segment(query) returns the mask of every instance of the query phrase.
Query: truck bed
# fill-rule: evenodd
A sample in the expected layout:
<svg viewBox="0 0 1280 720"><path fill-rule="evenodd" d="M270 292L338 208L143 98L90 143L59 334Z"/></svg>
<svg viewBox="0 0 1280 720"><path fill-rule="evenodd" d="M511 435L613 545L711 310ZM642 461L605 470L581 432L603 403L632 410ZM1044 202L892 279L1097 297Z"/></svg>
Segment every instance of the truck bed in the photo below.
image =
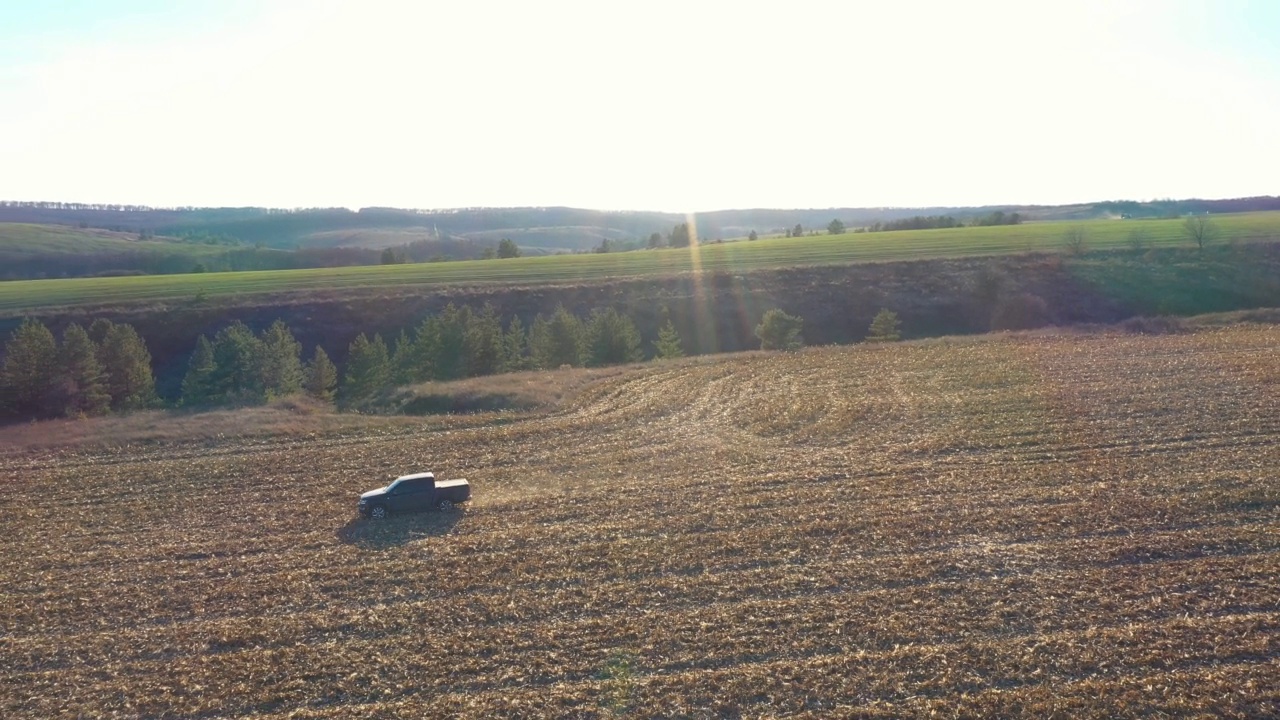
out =
<svg viewBox="0 0 1280 720"><path fill-rule="evenodd" d="M451 480L436 481L435 485L438 498L447 499L455 503L459 503L467 501L470 496L470 487L467 479L455 479Z"/></svg>

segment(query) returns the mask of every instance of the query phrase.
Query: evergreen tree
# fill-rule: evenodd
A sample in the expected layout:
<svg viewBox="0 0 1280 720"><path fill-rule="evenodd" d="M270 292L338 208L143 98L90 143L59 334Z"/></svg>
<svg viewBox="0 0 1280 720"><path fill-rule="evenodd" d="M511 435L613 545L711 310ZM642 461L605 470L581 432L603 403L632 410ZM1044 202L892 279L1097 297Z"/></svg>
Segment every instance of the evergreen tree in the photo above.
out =
<svg viewBox="0 0 1280 720"><path fill-rule="evenodd" d="M317 344L312 360L306 365L305 380L305 390L311 396L324 401L332 401L337 383L337 370L322 347Z"/></svg>
<svg viewBox="0 0 1280 720"><path fill-rule="evenodd" d="M262 402L266 389L263 383L262 361L264 356L262 341L242 322L237 321L217 332L212 344L215 369L211 378L215 402L248 403Z"/></svg>
<svg viewBox="0 0 1280 720"><path fill-rule="evenodd" d="M803 234L803 228L801 224L797 223L791 232L791 237L801 237Z"/></svg>
<svg viewBox="0 0 1280 720"><path fill-rule="evenodd" d="M380 335L375 335L371 342L362 332L349 347L345 374L339 393L340 404L347 409L366 409L371 406L379 393L389 386L390 372L388 353L386 346Z"/></svg>
<svg viewBox="0 0 1280 720"><path fill-rule="evenodd" d="M655 358L662 359L670 359L682 357L684 353L680 337L672 321L668 319L666 323L661 329L657 340L653 342L655 349Z"/></svg>
<svg viewBox="0 0 1280 720"><path fill-rule="evenodd" d="M157 401L151 363L151 356L142 338L130 324L109 324L97 353L106 376L106 382L112 408L118 410L131 410L151 406ZM97 329L99 321L95 321L93 327ZM90 336L94 333L91 327Z"/></svg>
<svg viewBox="0 0 1280 720"><path fill-rule="evenodd" d="M794 350L804 346L800 335L803 320L798 317L789 315L781 310L774 308L765 313L760 324L755 328L755 334L761 341L761 348L765 350Z"/></svg>
<svg viewBox="0 0 1280 720"><path fill-rule="evenodd" d="M496 254L498 259L511 258L517 258L521 256L521 251L514 241L504 237L499 243Z"/></svg>
<svg viewBox="0 0 1280 720"><path fill-rule="evenodd" d="M669 245L674 248L687 247L691 245L694 240L693 232L690 227L689 223L681 223L673 227L669 237Z"/></svg>
<svg viewBox="0 0 1280 720"><path fill-rule="evenodd" d="M897 314L887 309L881 309L870 325L868 335L866 339L869 342L888 342L900 340L900 322Z"/></svg>
<svg viewBox="0 0 1280 720"><path fill-rule="evenodd" d="M73 323L65 329L59 356L58 376L56 384L57 404L62 413L69 417L103 414L110 408L110 398L106 386L104 373L97 357L97 349L86 331L79 324Z"/></svg>
<svg viewBox="0 0 1280 720"><path fill-rule="evenodd" d="M838 235L845 232L845 225L838 219L833 219L828 226L828 232L832 235Z"/></svg>
<svg viewBox="0 0 1280 720"><path fill-rule="evenodd" d="M750 241L754 241L758 239L758 233L754 230L749 231L748 240Z"/></svg>
<svg viewBox="0 0 1280 720"><path fill-rule="evenodd" d="M430 319L427 324L429 342L427 349L433 379L440 380L452 380L467 376L467 362L465 342L466 330L472 313L469 307L459 308L450 303L440 314Z"/></svg>
<svg viewBox="0 0 1280 720"><path fill-rule="evenodd" d="M527 354L527 338L522 322L518 316L513 316L506 332L503 336L502 357L500 372L514 372L528 369L530 365L530 359Z"/></svg>
<svg viewBox="0 0 1280 720"><path fill-rule="evenodd" d="M586 347L587 363L594 366L601 366L634 362L642 359L641 338L633 322L629 317L619 314L613 307L603 311L598 311L594 313L586 330Z"/></svg>
<svg viewBox="0 0 1280 720"><path fill-rule="evenodd" d="M215 401L214 375L217 369L212 345L206 336L202 335L197 340L196 346L189 360L187 373L183 378L180 405L189 407L205 405Z"/></svg>
<svg viewBox="0 0 1280 720"><path fill-rule="evenodd" d="M434 344L439 328L434 316L429 316L416 328L412 339L403 351L397 353L398 357L393 357L393 363L397 366L396 370L403 373L401 384L408 384L428 381L434 376L433 359L435 352ZM397 340L397 351L400 346L400 340Z"/></svg>
<svg viewBox="0 0 1280 720"><path fill-rule="evenodd" d="M529 340L530 350L535 366L542 369L556 369L563 365L578 366L582 364L583 330L581 320L560 305L550 319L545 319L541 316L537 317L531 329Z"/></svg>
<svg viewBox="0 0 1280 720"><path fill-rule="evenodd" d="M42 323L27 317L12 334L6 344L3 370L0 374L0 385L4 390L8 405L20 416L42 417L52 415L55 411L52 405L54 388L58 369L58 349L53 335Z"/></svg>
<svg viewBox="0 0 1280 720"><path fill-rule="evenodd" d="M490 375L499 372L503 357L503 333L496 309L487 302L481 312L470 316L465 330L464 345L467 373L472 376Z"/></svg>
<svg viewBox="0 0 1280 720"><path fill-rule="evenodd" d="M398 386L410 384L416 381L414 373L415 348L406 331L402 329L393 344L390 357L389 375L391 384Z"/></svg>
<svg viewBox="0 0 1280 720"><path fill-rule="evenodd" d="M300 354L302 345L296 340L287 326L282 320L277 319L261 336L259 345L260 357L258 361L259 381L262 391L268 398L286 396L300 392L302 388L303 376Z"/></svg>
<svg viewBox="0 0 1280 720"><path fill-rule="evenodd" d="M92 323L88 329L88 334L90 338L97 346L101 347L106 338L107 334L114 325L110 320L103 318L98 318Z"/></svg>

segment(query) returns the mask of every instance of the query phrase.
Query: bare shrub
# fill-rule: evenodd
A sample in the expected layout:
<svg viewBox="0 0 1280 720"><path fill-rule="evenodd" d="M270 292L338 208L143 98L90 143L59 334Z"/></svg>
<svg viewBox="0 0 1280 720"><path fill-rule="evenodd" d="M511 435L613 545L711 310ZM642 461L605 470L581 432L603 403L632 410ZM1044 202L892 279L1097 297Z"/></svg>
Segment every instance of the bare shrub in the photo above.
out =
<svg viewBox="0 0 1280 720"><path fill-rule="evenodd" d="M1206 215L1193 215L1186 218L1182 227L1184 234L1196 244L1198 249L1203 250L1205 246L1217 238L1220 233L1218 226Z"/></svg>
<svg viewBox="0 0 1280 720"><path fill-rule="evenodd" d="M1126 243L1129 249L1135 252L1143 252L1149 247L1149 233L1143 228L1135 228L1129 232L1126 239Z"/></svg>
<svg viewBox="0 0 1280 720"><path fill-rule="evenodd" d="M1063 246L1069 254L1077 256L1084 254L1088 248L1088 234L1086 229L1080 226L1073 226L1064 231L1063 236Z"/></svg>
<svg viewBox="0 0 1280 720"><path fill-rule="evenodd" d="M1048 305L1044 299L1031 293L1022 293L1002 298L994 310L991 321L992 330L1018 330L1035 328L1050 324L1050 315Z"/></svg>

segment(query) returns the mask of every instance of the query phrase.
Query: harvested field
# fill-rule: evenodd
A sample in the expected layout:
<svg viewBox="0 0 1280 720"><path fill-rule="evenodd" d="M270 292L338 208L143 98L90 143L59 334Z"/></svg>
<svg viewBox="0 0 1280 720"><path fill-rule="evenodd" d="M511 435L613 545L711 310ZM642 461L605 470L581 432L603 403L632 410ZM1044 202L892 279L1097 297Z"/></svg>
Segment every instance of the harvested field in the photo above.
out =
<svg viewBox="0 0 1280 720"><path fill-rule="evenodd" d="M1012 336L814 350L651 365L601 382L545 417L344 427L314 434L14 451L1 456L4 587L0 592L0 715L7 717L685 717L984 716L988 717L1275 716L1280 700L1280 327L1255 325L1162 336ZM355 494L413 468L472 479L475 501L464 511L370 523L353 519Z"/></svg>

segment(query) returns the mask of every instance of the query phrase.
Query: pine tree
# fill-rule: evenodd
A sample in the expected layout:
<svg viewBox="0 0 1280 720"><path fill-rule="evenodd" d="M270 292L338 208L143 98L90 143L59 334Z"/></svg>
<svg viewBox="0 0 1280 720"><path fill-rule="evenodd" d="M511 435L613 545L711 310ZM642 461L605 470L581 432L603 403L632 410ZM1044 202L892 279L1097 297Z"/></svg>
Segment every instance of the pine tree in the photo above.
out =
<svg viewBox="0 0 1280 720"><path fill-rule="evenodd" d="M690 227L689 223L681 223L673 227L669 235L668 242L669 246L675 248L687 247L696 242L694 234Z"/></svg>
<svg viewBox="0 0 1280 720"><path fill-rule="evenodd" d="M465 331L464 340L464 350L467 375L476 376L495 374L500 370L503 353L503 333L496 309L487 302L480 313L470 315Z"/></svg>
<svg viewBox="0 0 1280 720"><path fill-rule="evenodd" d="M527 354L527 338L523 325L518 316L513 316L503 337L502 344L502 359L499 372L514 372L529 369L530 359Z"/></svg>
<svg viewBox="0 0 1280 720"><path fill-rule="evenodd" d="M634 362L642 359L641 338L633 322L629 317L619 314L616 309L610 308L604 311L598 311L594 313L586 330L586 352L588 365L601 366Z"/></svg>
<svg viewBox="0 0 1280 720"><path fill-rule="evenodd" d="M423 382L431 379L434 374L432 363L435 352L435 338L438 334L439 328L434 316L429 316L415 330L412 341L393 360L403 373L403 381L397 384L407 384ZM397 340L397 352L401 344Z"/></svg>
<svg viewBox="0 0 1280 720"><path fill-rule="evenodd" d="M281 397L301 392L303 376L300 356L301 344L296 340L287 326L282 320L277 319L269 328L262 333L259 346L260 356L258 363L259 383L266 397Z"/></svg>
<svg viewBox="0 0 1280 720"><path fill-rule="evenodd" d="M394 342L391 352L389 361L390 365L389 372L391 383L397 386L410 384L416 381L413 373L415 354L414 342L410 340L408 333L402 329Z"/></svg>
<svg viewBox="0 0 1280 720"><path fill-rule="evenodd" d="M97 357L97 349L86 331L79 324L73 323L65 329L59 355L58 377L56 387L59 407L64 415L71 417L104 414L110 408L110 396L107 391L104 373Z"/></svg>
<svg viewBox="0 0 1280 720"><path fill-rule="evenodd" d="M504 237L499 243L496 254L497 258L503 259L508 258L517 258L521 256L521 251L514 241Z"/></svg>
<svg viewBox="0 0 1280 720"><path fill-rule="evenodd" d="M338 377L337 370L322 347L317 344L312 360L306 366L305 390L311 396L327 402L333 400Z"/></svg>
<svg viewBox="0 0 1280 720"><path fill-rule="evenodd" d="M466 329L471 317L470 308L464 307L460 309L451 303L439 314L428 318L420 329L417 340L420 345L418 352L430 370L430 379L449 380L465 377L467 369L467 363L465 341Z"/></svg>
<svg viewBox="0 0 1280 720"><path fill-rule="evenodd" d="M180 404L185 407L206 405L216 401L216 393L214 385L214 376L217 369L212 345L206 336L202 335L197 340L195 348L189 360L187 372L183 379Z"/></svg>
<svg viewBox="0 0 1280 720"><path fill-rule="evenodd" d="M668 319L666 323L661 329L657 340L653 342L655 349L655 359L672 359L682 357L684 353L680 337L672 321Z"/></svg>
<svg viewBox="0 0 1280 720"><path fill-rule="evenodd" d="M899 340L901 336L899 319L897 314L887 309L881 309L870 325L866 342L889 342Z"/></svg>
<svg viewBox="0 0 1280 720"><path fill-rule="evenodd" d="M798 317L789 315L783 311L775 308L770 310L765 313L760 324L755 328L755 334L761 341L761 349L768 350L796 350L803 346L801 335L802 319Z"/></svg>
<svg viewBox="0 0 1280 720"><path fill-rule="evenodd" d="M91 340L99 347L103 344L109 331L114 325L110 320L103 318L99 318L94 320L88 329L88 334Z"/></svg>
<svg viewBox="0 0 1280 720"><path fill-rule="evenodd" d="M40 417L50 416L56 411L52 404L58 365L58 349L53 334L41 323L28 317L11 335L7 342L3 369L0 373L0 384L10 406L19 416Z"/></svg>
<svg viewBox="0 0 1280 720"><path fill-rule="evenodd" d="M264 354L262 341L242 322L236 321L218 332L213 341L213 356L216 367L212 377L214 400L218 402L245 403L261 402L266 394L263 381L262 363Z"/></svg>
<svg viewBox="0 0 1280 720"><path fill-rule="evenodd" d="M380 335L375 335L371 342L362 332L349 347L345 373L342 385L339 391L339 397L342 407L350 409L367 409L372 405L378 393L389 386L390 376L389 360L386 346Z"/></svg>
<svg viewBox="0 0 1280 720"><path fill-rule="evenodd" d="M529 340L530 351L536 367L543 369L556 369L564 365L577 366L582 364L583 330L581 320L560 305L550 319L544 319L541 315L536 318L530 333Z"/></svg>
<svg viewBox="0 0 1280 720"><path fill-rule="evenodd" d="M112 408L118 410L132 410L151 406L157 401L151 363L151 356L143 340L133 327L127 324L109 324L98 350L98 356L106 376L106 382ZM99 321L95 321L93 327L97 329ZM94 333L91 327L90 336Z"/></svg>

